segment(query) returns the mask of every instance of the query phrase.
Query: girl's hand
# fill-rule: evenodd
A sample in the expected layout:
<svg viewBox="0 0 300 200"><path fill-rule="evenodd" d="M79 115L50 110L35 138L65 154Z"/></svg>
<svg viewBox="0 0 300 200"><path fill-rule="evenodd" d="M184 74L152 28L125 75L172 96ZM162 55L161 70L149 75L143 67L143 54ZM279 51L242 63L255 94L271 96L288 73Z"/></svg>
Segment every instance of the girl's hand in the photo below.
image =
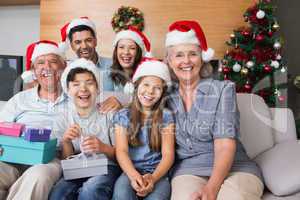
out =
<svg viewBox="0 0 300 200"><path fill-rule="evenodd" d="M134 177L130 178L131 184L131 185L133 188L137 193L137 195L141 192L143 192L145 188L145 186L143 178L139 173L138 175L137 175Z"/></svg>
<svg viewBox="0 0 300 200"><path fill-rule="evenodd" d="M63 142L70 142L80 136L80 133L81 129L79 125L78 124L74 124L70 126L65 132L63 136Z"/></svg>
<svg viewBox="0 0 300 200"><path fill-rule="evenodd" d="M82 142L81 145L83 149L83 152L88 153L103 153L105 146L105 144L95 136L86 136L88 137L84 137Z"/></svg>
<svg viewBox="0 0 300 200"><path fill-rule="evenodd" d="M154 185L155 184L152 174L146 174L144 175L143 176L143 180L145 184L145 186L144 190L136 194L139 196L144 197L146 196L153 191Z"/></svg>
<svg viewBox="0 0 300 200"><path fill-rule="evenodd" d="M216 200L218 192L213 188L208 185L205 185L201 190L193 193L190 198L192 200Z"/></svg>

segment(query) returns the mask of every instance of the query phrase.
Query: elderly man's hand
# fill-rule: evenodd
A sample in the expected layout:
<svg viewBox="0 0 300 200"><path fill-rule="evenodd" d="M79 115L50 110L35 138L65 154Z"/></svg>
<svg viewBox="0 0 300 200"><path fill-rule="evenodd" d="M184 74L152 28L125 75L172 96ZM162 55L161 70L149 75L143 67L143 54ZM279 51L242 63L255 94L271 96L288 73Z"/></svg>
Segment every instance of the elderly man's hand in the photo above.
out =
<svg viewBox="0 0 300 200"><path fill-rule="evenodd" d="M99 107L98 108L99 112L105 114L109 112L112 112L120 110L123 106L122 105L118 100L116 97L112 96L106 99L106 100L99 104L98 103Z"/></svg>

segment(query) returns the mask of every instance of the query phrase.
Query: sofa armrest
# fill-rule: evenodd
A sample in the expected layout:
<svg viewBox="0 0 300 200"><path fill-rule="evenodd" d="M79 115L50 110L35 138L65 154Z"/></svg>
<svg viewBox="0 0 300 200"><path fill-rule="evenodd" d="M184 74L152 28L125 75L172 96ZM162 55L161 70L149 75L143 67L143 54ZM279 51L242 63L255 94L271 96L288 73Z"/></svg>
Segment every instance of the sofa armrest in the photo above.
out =
<svg viewBox="0 0 300 200"><path fill-rule="evenodd" d="M274 139L275 143L279 143L287 141L293 141L297 140L297 137L295 123L293 112L288 108L270 108L271 113L273 121L272 126L273 127Z"/></svg>
<svg viewBox="0 0 300 200"><path fill-rule="evenodd" d="M300 156L299 158L300 152L300 141L287 141L289 142L284 142L277 144L272 148L261 154L254 159L260 167L264 178L265 184L272 193L279 196L285 195L289 195L300 191Z"/></svg>

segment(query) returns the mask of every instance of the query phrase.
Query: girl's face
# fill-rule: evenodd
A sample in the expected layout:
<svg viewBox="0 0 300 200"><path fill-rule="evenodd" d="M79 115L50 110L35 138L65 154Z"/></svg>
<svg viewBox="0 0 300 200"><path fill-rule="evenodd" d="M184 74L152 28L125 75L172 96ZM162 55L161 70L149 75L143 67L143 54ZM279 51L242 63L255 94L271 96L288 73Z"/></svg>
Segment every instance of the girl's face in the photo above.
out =
<svg viewBox="0 0 300 200"><path fill-rule="evenodd" d="M90 108L95 105L96 99L98 92L97 84L92 74L87 72L85 73L79 73L75 75L74 80L69 82L68 88L68 92L69 94L73 99L74 103L77 108L84 109Z"/></svg>
<svg viewBox="0 0 300 200"><path fill-rule="evenodd" d="M168 51L169 56L168 57L168 61L169 65L174 72L177 77L179 81L190 81L200 79L200 70L203 63L202 61L201 54L201 50L199 46L194 44L180 44L169 48Z"/></svg>
<svg viewBox="0 0 300 200"><path fill-rule="evenodd" d="M157 103L161 96L163 92L163 87L164 87L163 83L164 83L162 79L155 76L145 76L141 81L138 86L137 91L137 96L139 101L141 105L144 110L149 110Z"/></svg>
<svg viewBox="0 0 300 200"><path fill-rule="evenodd" d="M135 42L133 40L129 39L121 39L118 41L117 48L117 58L119 62L123 69L130 68L133 66L137 52L137 46Z"/></svg>

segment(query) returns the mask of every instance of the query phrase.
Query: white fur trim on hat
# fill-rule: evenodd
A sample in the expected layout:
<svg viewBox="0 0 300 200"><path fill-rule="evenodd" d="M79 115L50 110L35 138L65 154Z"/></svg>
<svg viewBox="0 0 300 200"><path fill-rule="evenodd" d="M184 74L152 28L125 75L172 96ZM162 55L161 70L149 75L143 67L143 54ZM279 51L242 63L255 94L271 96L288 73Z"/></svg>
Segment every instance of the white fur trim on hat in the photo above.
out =
<svg viewBox="0 0 300 200"><path fill-rule="evenodd" d="M37 47L35 47L32 55L31 58L32 64L36 59L36 58L42 55L51 54L51 53L54 54L61 56L63 59L64 57L64 55L62 51L56 46L52 44L46 43L40 43L35 46Z"/></svg>
<svg viewBox="0 0 300 200"><path fill-rule="evenodd" d="M96 27L94 23L89 19L83 18L77 18L79 19L75 19L71 21L67 28L67 35L68 35L71 29L77 26L84 25L90 27L95 33L96 35Z"/></svg>
<svg viewBox="0 0 300 200"><path fill-rule="evenodd" d="M61 83L63 91L67 94L68 94L67 82L67 78L69 74L72 69L81 68L86 69L94 74L95 77L98 85L98 89L100 86L100 72L99 70L93 62L85 59L86 58L79 58L81 59L77 59L69 64L65 69L61 77Z"/></svg>
<svg viewBox="0 0 300 200"><path fill-rule="evenodd" d="M166 37L165 46L168 47L173 45L184 44L195 44L200 45L200 43L194 31L194 30L190 29L192 30L190 30L186 32L182 32L177 30L173 30L173 31L167 33Z"/></svg>
<svg viewBox="0 0 300 200"><path fill-rule="evenodd" d="M137 43L144 53L145 49L145 47L142 39L138 34L130 30L124 30L122 31L121 31L117 33L115 38L113 42L113 44L114 48L117 44L119 40L124 39L130 39Z"/></svg>
<svg viewBox="0 0 300 200"><path fill-rule="evenodd" d="M140 78L144 76L155 76L160 78L164 80L169 87L171 85L171 81L170 74L168 67L165 63L159 61L153 60L148 60L150 61L145 61L140 64L136 70L133 76L132 81L135 82Z"/></svg>
<svg viewBox="0 0 300 200"><path fill-rule="evenodd" d="M24 71L21 76L22 79L24 83L29 83L34 81L35 79L36 81L36 78L33 72L34 71L29 70L31 71Z"/></svg>

